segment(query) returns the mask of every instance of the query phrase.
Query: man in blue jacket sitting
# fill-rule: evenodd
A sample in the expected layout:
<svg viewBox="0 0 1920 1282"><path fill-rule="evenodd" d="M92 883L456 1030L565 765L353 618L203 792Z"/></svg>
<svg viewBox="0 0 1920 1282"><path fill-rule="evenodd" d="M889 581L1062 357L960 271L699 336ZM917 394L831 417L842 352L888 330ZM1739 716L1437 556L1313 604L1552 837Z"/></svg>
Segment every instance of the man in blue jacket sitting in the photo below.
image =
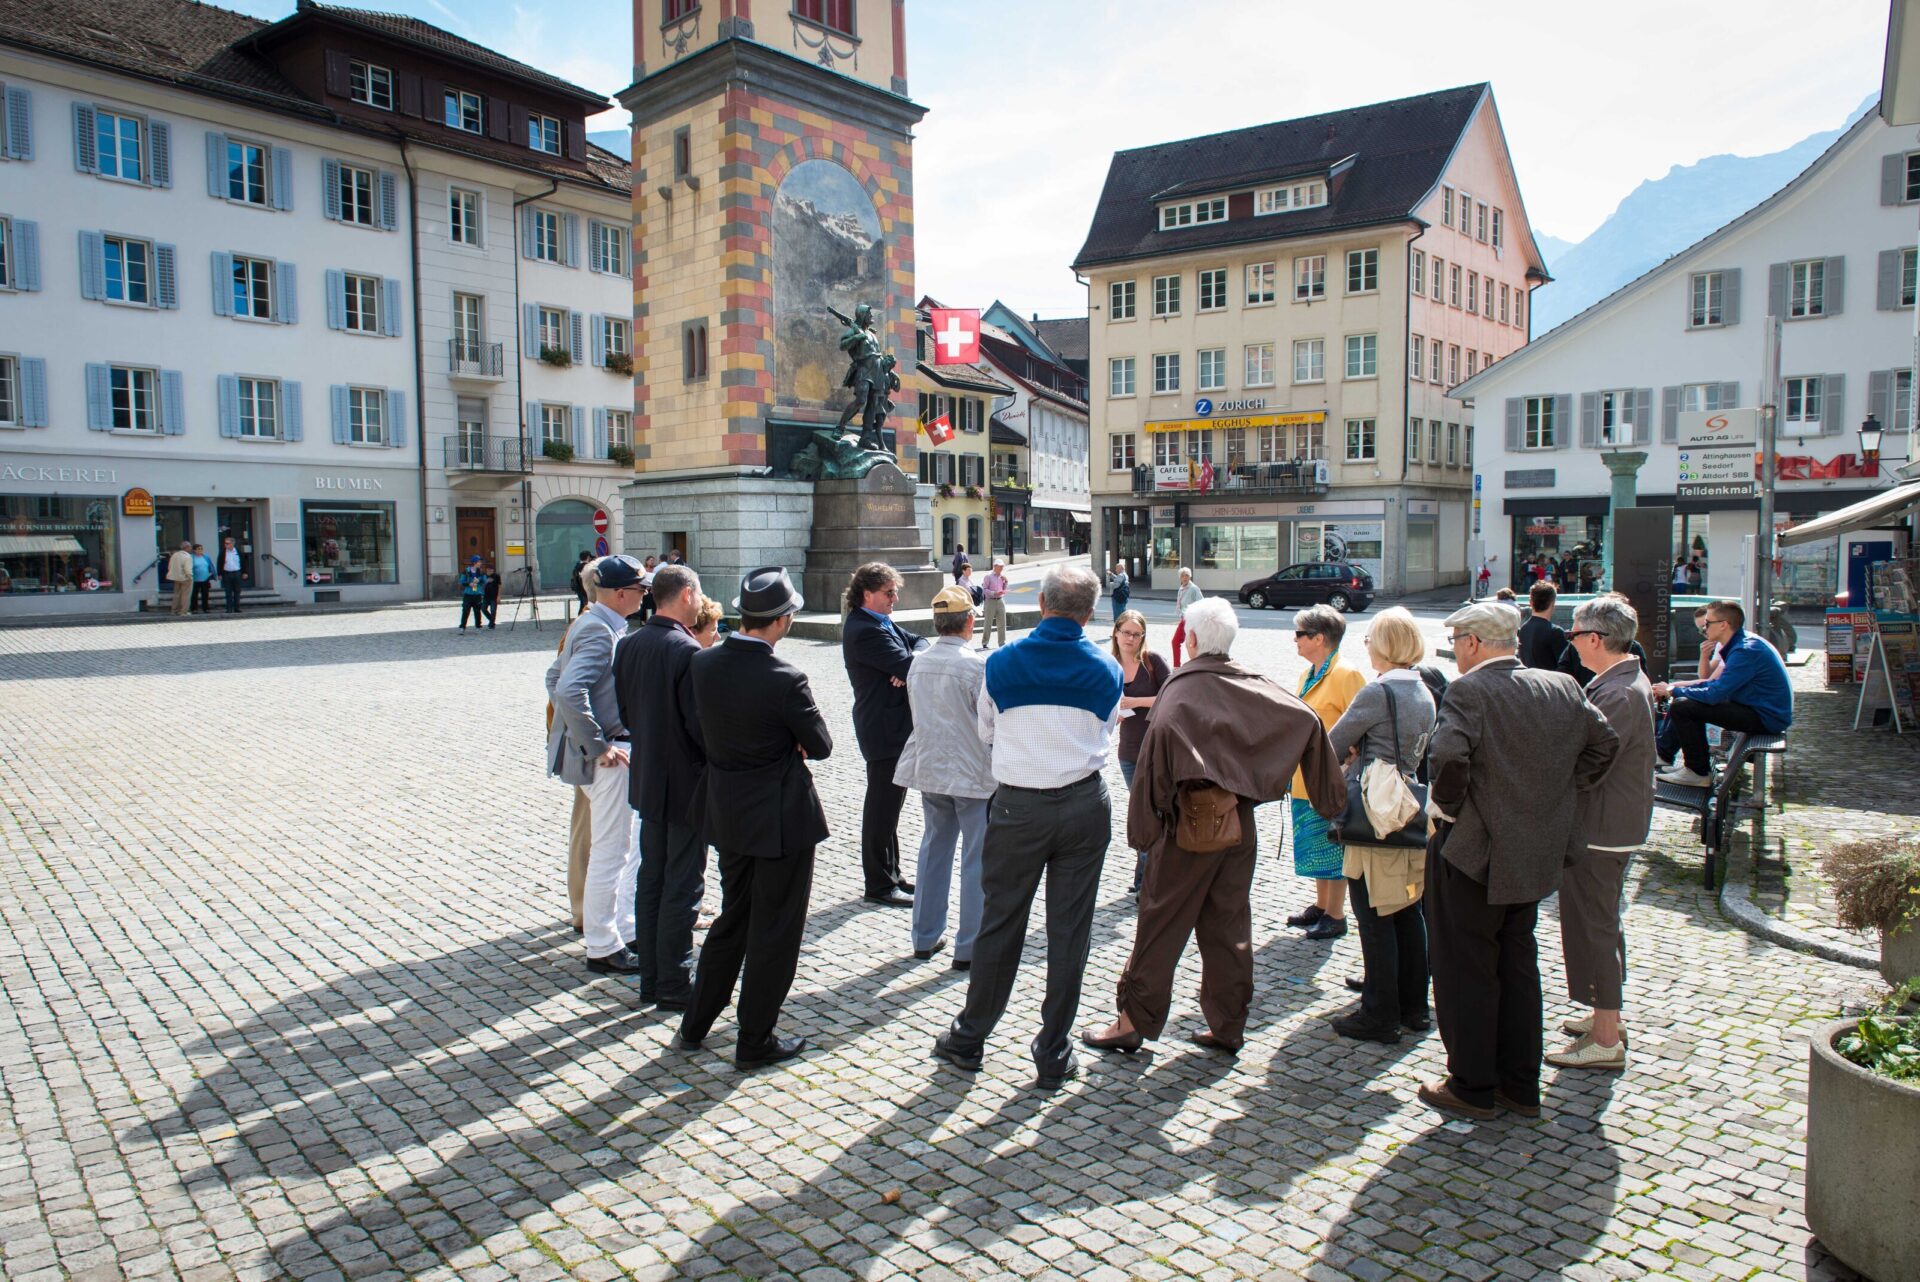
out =
<svg viewBox="0 0 1920 1282"><path fill-rule="evenodd" d="M1719 645L1723 666L1712 679L1680 685L1660 683L1651 687L1656 698L1672 697L1670 719L1681 759L1662 768L1656 776L1662 782L1706 788L1712 784L1706 726L1715 725L1737 732L1780 734L1792 724L1793 701L1789 678L1781 657L1767 641L1744 630L1744 610L1737 602L1719 601L1707 606L1703 629L1706 639Z"/></svg>

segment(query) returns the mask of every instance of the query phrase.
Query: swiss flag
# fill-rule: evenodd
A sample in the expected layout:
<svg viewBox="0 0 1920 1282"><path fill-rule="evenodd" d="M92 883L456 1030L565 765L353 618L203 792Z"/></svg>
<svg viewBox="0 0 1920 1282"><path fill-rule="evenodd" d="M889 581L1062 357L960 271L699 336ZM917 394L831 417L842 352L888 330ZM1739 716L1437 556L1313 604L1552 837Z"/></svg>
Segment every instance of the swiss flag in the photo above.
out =
<svg viewBox="0 0 1920 1282"><path fill-rule="evenodd" d="M1214 487L1216 476L1214 466L1210 460L1204 460L1201 465L1200 472L1200 483L1199 488L1203 491L1211 491Z"/></svg>
<svg viewBox="0 0 1920 1282"><path fill-rule="evenodd" d="M931 443L935 445L944 444L953 438L954 432L948 416L944 413L936 418L924 424L923 428Z"/></svg>
<svg viewBox="0 0 1920 1282"><path fill-rule="evenodd" d="M930 309L935 364L950 365L976 363L979 359L980 312L976 309L937 309Z"/></svg>

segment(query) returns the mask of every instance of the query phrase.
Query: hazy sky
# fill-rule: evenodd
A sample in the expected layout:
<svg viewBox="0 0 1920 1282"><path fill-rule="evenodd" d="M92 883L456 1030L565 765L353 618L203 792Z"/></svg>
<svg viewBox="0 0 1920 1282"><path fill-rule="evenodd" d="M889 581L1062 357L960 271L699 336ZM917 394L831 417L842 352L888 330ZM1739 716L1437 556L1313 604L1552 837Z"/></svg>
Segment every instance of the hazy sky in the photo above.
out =
<svg viewBox="0 0 1920 1282"><path fill-rule="evenodd" d="M1482 0L1470 5L1394 0L1309 4L1276 0L1190 0L1172 6L1136 0L908 0L910 94L929 110L914 144L918 290L962 306L1002 300L1023 312L1084 312L1085 295L1067 267L1083 240L1112 151L1470 83L1491 80L1535 229L1572 241L1586 236L1638 183L1711 154L1764 154L1843 123L1863 96L1878 89L1888 0L1624 0L1597 8L1538 0ZM612 0L581 0L546 6L502 0L377 0L367 7L405 11L593 89L620 90L629 74L631 6ZM235 6L268 19L287 15L292 0L245 0ZM625 127L617 109L591 123L594 128ZM760 0L755 10L779 10L779 0ZM755 13L763 38L774 24Z"/></svg>

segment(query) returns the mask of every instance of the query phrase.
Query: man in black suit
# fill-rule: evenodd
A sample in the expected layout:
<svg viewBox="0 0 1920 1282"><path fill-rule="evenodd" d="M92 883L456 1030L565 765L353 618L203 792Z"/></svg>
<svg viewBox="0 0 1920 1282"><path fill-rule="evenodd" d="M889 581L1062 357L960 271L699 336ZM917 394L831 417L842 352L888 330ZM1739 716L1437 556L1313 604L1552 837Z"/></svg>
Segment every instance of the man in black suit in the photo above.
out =
<svg viewBox="0 0 1920 1282"><path fill-rule="evenodd" d="M862 856L866 901L911 908L913 884L901 876L897 826L907 790L893 783L898 761L913 728L905 680L915 652L929 643L891 620L902 580L891 566L877 562L860 566L851 577L846 598L847 613L843 631L843 657L854 695L853 718L857 742L867 768L867 785L863 809Z"/></svg>
<svg viewBox="0 0 1920 1282"><path fill-rule="evenodd" d="M773 565L744 576L738 601L741 627L721 644L694 656L689 669L707 765L695 792L693 814L718 852L724 901L699 957L693 996L678 1037L681 1049L698 1049L740 981L735 1066L744 1069L788 1060L805 1050L805 1038L776 1036L773 1028L794 976L804 930L817 844L829 834L826 819L805 761L829 756L832 741L804 674L772 653L803 604L784 569Z"/></svg>
<svg viewBox="0 0 1920 1282"><path fill-rule="evenodd" d="M629 774L629 800L641 819L641 859L636 894L636 937L629 945L638 958L641 996L664 1010L685 1011L691 999L694 968L693 932L704 887L707 851L690 814L691 797L705 761L689 674L690 662L701 648L691 631L702 598L698 578L684 566L662 566L653 573L654 614L619 642L614 659L614 677L622 719L632 737L633 762Z"/></svg>
<svg viewBox="0 0 1920 1282"><path fill-rule="evenodd" d="M1558 592L1552 582L1536 582L1529 592L1530 613L1521 626L1517 640L1517 655L1524 667L1551 671L1559 668L1563 654L1568 648L1565 631L1552 621Z"/></svg>

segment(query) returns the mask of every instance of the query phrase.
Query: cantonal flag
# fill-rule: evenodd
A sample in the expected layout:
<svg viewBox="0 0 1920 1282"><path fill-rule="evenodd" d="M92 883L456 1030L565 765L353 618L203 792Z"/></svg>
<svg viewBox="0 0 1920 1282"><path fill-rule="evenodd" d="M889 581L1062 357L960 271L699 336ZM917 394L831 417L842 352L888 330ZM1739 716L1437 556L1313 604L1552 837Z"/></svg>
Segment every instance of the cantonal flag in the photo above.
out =
<svg viewBox="0 0 1920 1282"><path fill-rule="evenodd" d="M923 424L923 429L933 445L943 444L951 440L954 434L948 415L943 414Z"/></svg>
<svg viewBox="0 0 1920 1282"><path fill-rule="evenodd" d="M1210 459L1202 462L1200 470L1200 484L1199 488L1203 491L1211 491L1214 487L1216 476L1214 467Z"/></svg>

